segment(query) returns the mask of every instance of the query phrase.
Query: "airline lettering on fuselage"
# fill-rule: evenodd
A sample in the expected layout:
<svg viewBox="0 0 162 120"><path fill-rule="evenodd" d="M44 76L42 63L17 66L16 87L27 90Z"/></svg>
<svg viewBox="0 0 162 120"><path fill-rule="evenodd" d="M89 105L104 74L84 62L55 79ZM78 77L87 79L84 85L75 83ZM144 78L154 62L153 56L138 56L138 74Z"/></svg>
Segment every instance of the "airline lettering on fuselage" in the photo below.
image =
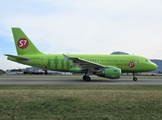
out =
<svg viewBox="0 0 162 120"><path fill-rule="evenodd" d="M25 38L20 38L18 41L18 46L19 48L24 49L28 47L29 43L27 39Z"/></svg>
<svg viewBox="0 0 162 120"><path fill-rule="evenodd" d="M135 64L134 62L131 62L127 63L123 63L117 64L115 65L119 67L126 66L130 66L128 67L132 68L136 65Z"/></svg>

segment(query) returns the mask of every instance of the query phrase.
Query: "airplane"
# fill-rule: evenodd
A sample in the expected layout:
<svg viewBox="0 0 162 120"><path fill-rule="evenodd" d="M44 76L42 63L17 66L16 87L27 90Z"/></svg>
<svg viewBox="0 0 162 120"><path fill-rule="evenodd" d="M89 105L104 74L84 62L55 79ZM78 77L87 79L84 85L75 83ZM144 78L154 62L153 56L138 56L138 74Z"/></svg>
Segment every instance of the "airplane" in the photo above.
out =
<svg viewBox="0 0 162 120"><path fill-rule="evenodd" d="M44 70L46 75L48 70L66 72L72 72L83 73L83 80L87 81L91 81L90 75L94 75L110 79L118 79L121 77L121 73L132 73L133 75L133 81L137 81L136 73L141 72L147 72L151 71L156 70L158 66L154 63L152 62L148 59L142 56L132 55L108 55L100 54L102 55L96 54L66 54L45 54L38 50L37 48L21 29L22 28L13 27L12 30L14 40L17 52L17 55L5 54L3 55L7 56L7 59L16 62L23 64L40 68Z"/></svg>

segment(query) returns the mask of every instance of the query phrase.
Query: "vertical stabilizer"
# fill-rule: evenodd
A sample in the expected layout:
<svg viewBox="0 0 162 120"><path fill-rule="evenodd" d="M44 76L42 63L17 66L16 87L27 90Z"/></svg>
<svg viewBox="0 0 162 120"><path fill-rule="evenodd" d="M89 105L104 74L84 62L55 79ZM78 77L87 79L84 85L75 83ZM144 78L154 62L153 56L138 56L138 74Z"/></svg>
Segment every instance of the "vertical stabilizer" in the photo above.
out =
<svg viewBox="0 0 162 120"><path fill-rule="evenodd" d="M12 28L12 31L14 39L17 52L18 55L35 54L42 54L35 46L31 41L26 35L20 28Z"/></svg>

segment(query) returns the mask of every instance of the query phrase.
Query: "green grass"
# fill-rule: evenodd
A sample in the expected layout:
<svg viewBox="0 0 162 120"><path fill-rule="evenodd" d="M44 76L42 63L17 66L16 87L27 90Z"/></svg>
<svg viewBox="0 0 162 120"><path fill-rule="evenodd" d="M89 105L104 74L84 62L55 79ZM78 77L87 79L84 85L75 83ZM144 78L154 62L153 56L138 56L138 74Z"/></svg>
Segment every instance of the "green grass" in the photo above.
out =
<svg viewBox="0 0 162 120"><path fill-rule="evenodd" d="M33 119L40 120L77 120L135 120L162 120L162 86L118 86L112 85L114 86L98 86L93 85L89 86L79 85L75 86L63 85L18 85L0 85L0 120L29 120Z"/></svg>

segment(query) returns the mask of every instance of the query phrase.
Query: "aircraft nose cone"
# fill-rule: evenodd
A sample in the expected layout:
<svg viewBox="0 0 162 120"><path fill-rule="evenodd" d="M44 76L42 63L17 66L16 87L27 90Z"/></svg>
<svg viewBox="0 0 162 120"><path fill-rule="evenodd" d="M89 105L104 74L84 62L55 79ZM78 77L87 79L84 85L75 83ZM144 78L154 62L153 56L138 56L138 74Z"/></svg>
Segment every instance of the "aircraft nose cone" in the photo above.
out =
<svg viewBox="0 0 162 120"><path fill-rule="evenodd" d="M159 67L154 63L152 63L152 67L154 71L155 70Z"/></svg>

